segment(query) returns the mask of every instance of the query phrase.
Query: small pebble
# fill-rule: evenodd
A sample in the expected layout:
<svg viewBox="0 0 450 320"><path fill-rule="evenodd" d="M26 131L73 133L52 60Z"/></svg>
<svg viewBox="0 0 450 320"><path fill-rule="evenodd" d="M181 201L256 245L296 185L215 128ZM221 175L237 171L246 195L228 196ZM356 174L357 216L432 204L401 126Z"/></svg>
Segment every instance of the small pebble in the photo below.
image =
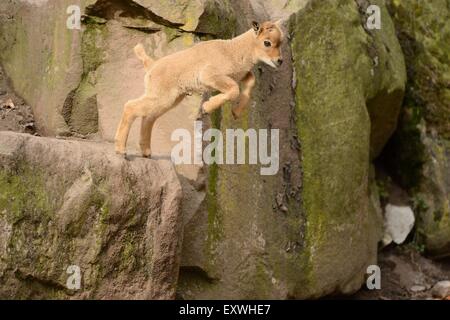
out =
<svg viewBox="0 0 450 320"><path fill-rule="evenodd" d="M426 290L426 287L422 285L415 285L413 286L409 289L413 292L421 292Z"/></svg>
<svg viewBox="0 0 450 320"><path fill-rule="evenodd" d="M449 296L450 296L450 281L439 281L441 282L437 282L432 289L431 294L432 292L433 297L439 298L443 299Z"/></svg>

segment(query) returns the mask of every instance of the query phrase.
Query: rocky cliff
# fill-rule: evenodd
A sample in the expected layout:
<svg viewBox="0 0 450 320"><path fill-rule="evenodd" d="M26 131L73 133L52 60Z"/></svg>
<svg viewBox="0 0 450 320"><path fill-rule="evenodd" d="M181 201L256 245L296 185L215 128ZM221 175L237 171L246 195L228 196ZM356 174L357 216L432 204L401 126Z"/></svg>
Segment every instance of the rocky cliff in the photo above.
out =
<svg viewBox="0 0 450 320"><path fill-rule="evenodd" d="M176 0L172 1L132 0L31 1L10 0L0 3L0 59L16 91L33 107L38 131L45 139L11 133L0 133L0 281L0 297L81 298L174 298L198 299L219 298L310 298L357 291L364 282L367 266L376 263L378 241L382 238L383 214L374 164L381 161L414 201L416 214L420 221L416 231L429 253L439 257L450 254L448 116L448 34L445 23L450 11L449 1L442 1L326 0L245 0ZM277 71L262 65L255 68L257 83L251 105L240 120L233 120L229 105L202 120L205 128L280 129L280 170L275 176L261 176L258 165L172 166L166 159L174 143L169 139L173 130L181 127L193 132L195 119L202 97L193 95L156 122L152 144L156 161L133 157L129 163L115 156L110 145L125 102L142 94L144 69L131 50L140 41L155 59L205 40L232 37L249 29L252 21L283 19L287 38L282 48L285 62ZM80 291L65 288L67 265L79 265L84 278ZM367 7L373 3L381 8L382 30L367 29ZM77 3L81 10L81 30L66 28L67 6ZM131 147L137 146L138 125L131 134Z"/></svg>

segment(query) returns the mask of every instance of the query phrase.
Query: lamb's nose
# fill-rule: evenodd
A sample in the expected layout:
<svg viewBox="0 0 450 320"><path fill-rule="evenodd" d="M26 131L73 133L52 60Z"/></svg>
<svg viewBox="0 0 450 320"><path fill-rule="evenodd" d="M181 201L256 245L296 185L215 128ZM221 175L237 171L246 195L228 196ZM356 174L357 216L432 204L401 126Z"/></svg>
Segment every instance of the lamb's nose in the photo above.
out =
<svg viewBox="0 0 450 320"><path fill-rule="evenodd" d="M278 64L281 66L283 62L283 59L278 59Z"/></svg>

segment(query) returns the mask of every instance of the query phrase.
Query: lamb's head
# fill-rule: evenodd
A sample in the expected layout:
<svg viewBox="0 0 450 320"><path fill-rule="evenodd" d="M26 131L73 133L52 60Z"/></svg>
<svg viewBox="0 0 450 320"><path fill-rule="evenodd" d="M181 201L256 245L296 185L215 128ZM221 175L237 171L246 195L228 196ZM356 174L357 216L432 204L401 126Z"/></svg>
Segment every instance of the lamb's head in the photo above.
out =
<svg viewBox="0 0 450 320"><path fill-rule="evenodd" d="M276 22L272 22L268 21L261 24L257 22L253 22L252 24L256 39L255 46L255 52L256 58L260 61L265 63L275 68L279 67L283 62L282 54L281 50L281 46L284 36L280 25L280 21Z"/></svg>

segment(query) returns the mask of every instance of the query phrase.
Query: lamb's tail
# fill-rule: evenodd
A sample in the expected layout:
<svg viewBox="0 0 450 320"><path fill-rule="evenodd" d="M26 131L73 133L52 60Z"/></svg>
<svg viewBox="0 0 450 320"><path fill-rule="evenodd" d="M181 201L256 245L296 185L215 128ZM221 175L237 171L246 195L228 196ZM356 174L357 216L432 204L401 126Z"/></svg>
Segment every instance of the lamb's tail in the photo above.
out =
<svg viewBox="0 0 450 320"><path fill-rule="evenodd" d="M150 70L154 62L154 60L147 55L143 46L140 42L139 44L138 44L134 47L134 51L137 57L143 62L145 70L148 71Z"/></svg>

